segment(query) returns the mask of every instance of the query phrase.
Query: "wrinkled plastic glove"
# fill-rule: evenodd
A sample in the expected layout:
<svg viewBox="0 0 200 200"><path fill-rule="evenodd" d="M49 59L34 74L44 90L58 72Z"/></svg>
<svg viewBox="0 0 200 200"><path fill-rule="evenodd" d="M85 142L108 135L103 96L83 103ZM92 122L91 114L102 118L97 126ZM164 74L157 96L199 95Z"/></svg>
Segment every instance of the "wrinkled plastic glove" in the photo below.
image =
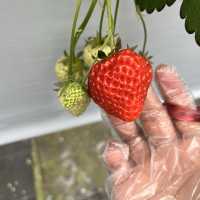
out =
<svg viewBox="0 0 200 200"><path fill-rule="evenodd" d="M196 200L200 199L200 122L175 120L169 114L157 95L154 90L150 88L146 99L143 111L140 116L139 123L134 122L125 122L111 116L109 116L110 121L121 138L123 142L113 141L108 142L103 155L104 160L109 170L110 174L107 186L111 200ZM165 103L172 104L196 110L196 106L193 99L185 85L178 75L174 68L166 65L159 65L156 71L156 80Z"/></svg>

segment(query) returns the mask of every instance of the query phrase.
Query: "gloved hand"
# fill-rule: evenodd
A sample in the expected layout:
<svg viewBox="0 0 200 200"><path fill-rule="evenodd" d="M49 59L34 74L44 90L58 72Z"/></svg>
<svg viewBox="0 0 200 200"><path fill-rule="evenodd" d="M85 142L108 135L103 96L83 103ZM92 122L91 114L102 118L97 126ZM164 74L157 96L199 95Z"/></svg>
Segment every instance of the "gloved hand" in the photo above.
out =
<svg viewBox="0 0 200 200"><path fill-rule="evenodd" d="M194 122L173 120L160 100L153 89L150 87L145 103L145 105L140 117L139 125L132 122L127 123L109 115L110 120L123 142L113 141L108 142L104 152L103 157L110 173L107 187L112 200L195 200L200 199L200 122ZM160 65L156 71L156 79L161 93L166 103L168 103L195 109L196 107L194 100L174 68L164 65Z"/></svg>

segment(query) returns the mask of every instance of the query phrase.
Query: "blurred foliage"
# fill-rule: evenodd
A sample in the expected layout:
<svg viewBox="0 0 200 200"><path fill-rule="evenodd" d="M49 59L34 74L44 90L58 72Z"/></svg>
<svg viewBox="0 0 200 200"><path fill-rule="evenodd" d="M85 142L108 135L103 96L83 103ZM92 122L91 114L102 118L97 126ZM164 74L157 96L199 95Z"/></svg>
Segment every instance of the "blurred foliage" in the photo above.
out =
<svg viewBox="0 0 200 200"><path fill-rule="evenodd" d="M181 18L185 18L185 27L187 32L191 34L194 33L195 33L195 39L199 46L200 44L200 1L198 0L184 0L182 4L180 13L181 17Z"/></svg>
<svg viewBox="0 0 200 200"><path fill-rule="evenodd" d="M198 0L183 0L183 1L181 6L180 15L182 19L185 19L185 27L186 31L190 34L195 33L195 39L198 45L200 46L200 1ZM147 10L147 13L151 13L155 10L159 11L163 10L163 9L166 5L170 6L177 0L135 0L136 5L140 8L141 11Z"/></svg>
<svg viewBox="0 0 200 200"><path fill-rule="evenodd" d="M104 189L104 185L107 175L107 173L101 158L101 150L109 136L110 130L101 123L98 123L76 128L58 133L34 139L33 144L32 155L34 156L33 160L34 168L35 185L37 196L37 200L44 200L48 199L59 200L103 200L107 199Z"/></svg>
<svg viewBox="0 0 200 200"><path fill-rule="evenodd" d="M166 5L170 6L177 0L135 0L136 5L138 5L141 11L142 11L146 10L148 13L152 13L156 8L157 11L161 11L165 6Z"/></svg>

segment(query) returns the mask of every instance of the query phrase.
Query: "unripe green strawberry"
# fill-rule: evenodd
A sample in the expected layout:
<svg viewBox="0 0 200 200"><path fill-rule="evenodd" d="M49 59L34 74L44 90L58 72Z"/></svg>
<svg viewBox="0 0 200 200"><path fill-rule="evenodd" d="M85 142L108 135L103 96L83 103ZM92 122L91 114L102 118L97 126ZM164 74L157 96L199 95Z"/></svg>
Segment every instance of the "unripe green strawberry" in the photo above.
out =
<svg viewBox="0 0 200 200"><path fill-rule="evenodd" d="M76 82L71 82L65 85L66 86L61 87L58 93L59 100L63 107L71 113L76 116L78 116L83 113L86 109L90 101L90 99L87 94L87 93L80 83Z"/></svg>
<svg viewBox="0 0 200 200"><path fill-rule="evenodd" d="M55 72L58 80L62 81L67 80L68 80L68 67L69 69L68 62L68 58L66 56L62 56L61 58L57 60L55 67Z"/></svg>
<svg viewBox="0 0 200 200"><path fill-rule="evenodd" d="M69 75L68 76L69 64L69 57L67 56L62 56L56 63L55 68L55 72L58 80L61 81L68 81ZM83 67L83 61L81 59L77 58L76 58L72 66L72 72L74 76L74 80L78 81L81 80L81 79L83 75L83 70L82 65Z"/></svg>
<svg viewBox="0 0 200 200"><path fill-rule="evenodd" d="M98 57L98 53L99 51L103 52L107 57L116 47L117 46L113 46L108 44L103 44L106 38L105 37L100 45L99 42L97 38L92 38L88 40L84 48L83 53L83 59L85 64L90 67L92 65L96 62L100 60ZM115 43L117 43L119 39L120 38L115 37Z"/></svg>
<svg viewBox="0 0 200 200"><path fill-rule="evenodd" d="M99 46L101 45L94 47L91 45L93 44L89 44L85 46L83 53L83 58L86 65L90 66L94 64L98 59L98 51L103 51L105 54L106 55L108 56L111 52L112 51L111 47L107 45L103 46Z"/></svg>

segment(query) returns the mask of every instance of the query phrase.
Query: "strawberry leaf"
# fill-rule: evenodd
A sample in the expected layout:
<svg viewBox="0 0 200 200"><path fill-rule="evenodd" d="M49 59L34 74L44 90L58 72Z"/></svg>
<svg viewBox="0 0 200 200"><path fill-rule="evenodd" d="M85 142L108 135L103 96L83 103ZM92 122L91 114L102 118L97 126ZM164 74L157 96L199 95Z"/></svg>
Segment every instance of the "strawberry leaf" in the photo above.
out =
<svg viewBox="0 0 200 200"><path fill-rule="evenodd" d="M166 5L170 6L177 0L135 0L136 5L138 5L141 11L147 10L146 11L148 12L146 13L151 13L156 9L157 11L161 11L165 6Z"/></svg>
<svg viewBox="0 0 200 200"><path fill-rule="evenodd" d="M185 27L186 31L190 34L195 33L195 39L198 45L200 46L200 1L198 0L183 0L183 2L181 8L180 14L181 18L185 19Z"/></svg>

